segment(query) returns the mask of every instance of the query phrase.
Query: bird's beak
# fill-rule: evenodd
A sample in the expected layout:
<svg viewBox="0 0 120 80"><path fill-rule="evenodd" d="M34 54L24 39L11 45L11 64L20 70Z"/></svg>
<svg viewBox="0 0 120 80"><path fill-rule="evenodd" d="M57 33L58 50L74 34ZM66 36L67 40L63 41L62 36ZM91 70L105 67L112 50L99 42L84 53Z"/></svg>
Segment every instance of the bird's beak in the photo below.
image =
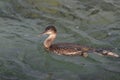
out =
<svg viewBox="0 0 120 80"><path fill-rule="evenodd" d="M40 37L45 34L45 31L41 33L37 36Z"/></svg>

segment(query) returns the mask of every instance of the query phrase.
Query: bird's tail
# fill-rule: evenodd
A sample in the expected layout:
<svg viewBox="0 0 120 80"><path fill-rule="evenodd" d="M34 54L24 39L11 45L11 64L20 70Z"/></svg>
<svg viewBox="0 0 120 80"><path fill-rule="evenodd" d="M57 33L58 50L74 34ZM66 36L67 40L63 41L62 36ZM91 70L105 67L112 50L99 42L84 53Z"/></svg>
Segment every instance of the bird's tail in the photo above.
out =
<svg viewBox="0 0 120 80"><path fill-rule="evenodd" d="M115 53L110 50L104 49L94 49L92 50L100 55L107 56L117 57L120 57L119 55Z"/></svg>

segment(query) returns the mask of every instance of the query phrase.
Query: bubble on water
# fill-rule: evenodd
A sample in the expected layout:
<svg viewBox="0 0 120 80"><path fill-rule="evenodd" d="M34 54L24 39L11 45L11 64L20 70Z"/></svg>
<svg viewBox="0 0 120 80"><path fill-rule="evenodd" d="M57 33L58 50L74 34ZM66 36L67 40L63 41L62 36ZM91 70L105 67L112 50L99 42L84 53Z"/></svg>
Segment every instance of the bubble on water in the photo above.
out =
<svg viewBox="0 0 120 80"><path fill-rule="evenodd" d="M24 36L26 37L30 35L26 34Z"/></svg>
<svg viewBox="0 0 120 80"><path fill-rule="evenodd" d="M108 36L111 36L113 34L110 32L108 32Z"/></svg>
<svg viewBox="0 0 120 80"><path fill-rule="evenodd" d="M76 29L79 29L79 26L76 26Z"/></svg>

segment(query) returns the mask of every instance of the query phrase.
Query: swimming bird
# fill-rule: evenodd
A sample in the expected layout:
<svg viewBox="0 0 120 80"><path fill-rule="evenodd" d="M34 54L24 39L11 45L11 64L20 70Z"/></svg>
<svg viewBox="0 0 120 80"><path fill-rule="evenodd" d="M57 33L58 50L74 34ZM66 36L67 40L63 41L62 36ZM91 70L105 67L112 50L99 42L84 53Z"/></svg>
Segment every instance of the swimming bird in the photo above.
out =
<svg viewBox="0 0 120 80"><path fill-rule="evenodd" d="M101 55L108 56L119 57L119 55L117 55L117 54L107 50L101 49L97 49L84 46L78 44L70 43L53 43L53 42L55 39L57 35L57 31L55 27L53 26L50 26L46 27L45 31L39 34L41 35L38 36L45 35L50 35L46 38L48 39L45 39L44 43L43 43L46 50L51 51L59 55L79 55L85 57L87 57L89 52L92 52L90 51L97 53Z"/></svg>

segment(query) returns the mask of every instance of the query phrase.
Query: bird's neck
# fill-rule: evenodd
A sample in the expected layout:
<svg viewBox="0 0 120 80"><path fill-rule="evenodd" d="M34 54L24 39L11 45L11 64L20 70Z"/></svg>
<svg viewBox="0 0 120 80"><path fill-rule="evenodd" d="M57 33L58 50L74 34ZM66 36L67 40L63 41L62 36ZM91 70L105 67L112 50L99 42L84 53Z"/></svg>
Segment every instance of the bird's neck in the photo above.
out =
<svg viewBox="0 0 120 80"><path fill-rule="evenodd" d="M56 33L52 33L54 34L50 34L46 40L45 39L44 44L45 48L48 48L49 50L49 48L56 37Z"/></svg>

